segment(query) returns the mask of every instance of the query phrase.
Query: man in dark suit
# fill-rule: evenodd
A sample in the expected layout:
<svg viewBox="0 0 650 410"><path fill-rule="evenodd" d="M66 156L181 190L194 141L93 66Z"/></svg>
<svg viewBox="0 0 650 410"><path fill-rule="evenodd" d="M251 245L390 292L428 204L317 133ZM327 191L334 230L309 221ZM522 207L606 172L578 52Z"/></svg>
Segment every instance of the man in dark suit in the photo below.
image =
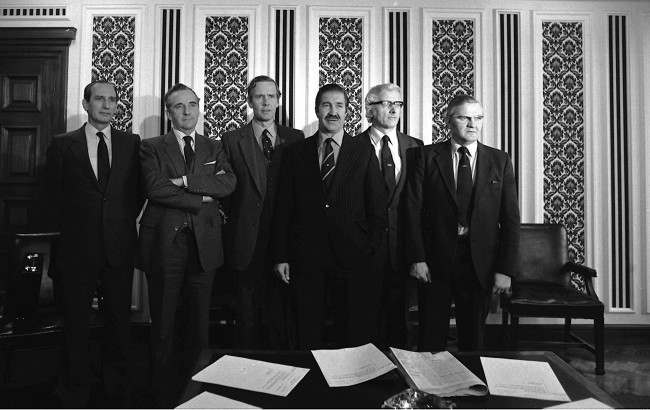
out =
<svg viewBox="0 0 650 410"><path fill-rule="evenodd" d="M140 136L113 129L110 124L117 107L117 96L114 84L104 81L94 81L85 87L82 105L88 116L88 121L80 129L55 137L48 148L45 177L47 209L49 228L61 232L56 259L55 289L63 310L65 342L65 375L59 390L63 407L88 407L92 380L89 361L89 332L91 303L98 286L103 297L100 307L105 321L103 379L107 403L111 406L126 406L130 387L128 367L129 329L132 280L137 235L135 222L143 202L139 190L139 172L138 153Z"/></svg>
<svg viewBox="0 0 650 410"><path fill-rule="evenodd" d="M299 348L315 348L324 346L324 326L328 307L332 309L335 326L334 345L345 346L367 343L375 337L374 319L379 302L375 294L366 292L366 288L374 285L375 273L369 264L378 248L386 225L385 218L386 193L376 159L368 143L343 131L347 111L348 99L344 90L336 84L327 84L317 92L315 108L320 127L315 135L286 147L281 167L278 197L273 224L274 269L282 281L291 285L296 306L297 337Z"/></svg>
<svg viewBox="0 0 650 410"><path fill-rule="evenodd" d="M378 254L378 275L376 279L382 293L379 315L379 336L378 343L383 346L403 347L406 342L406 317L405 284L408 270L403 257L404 236L400 214L400 200L406 179L408 163L406 153L407 149L422 146L422 142L397 130L404 103L401 89L397 85L388 83L375 86L370 89L365 100L366 116L371 126L358 136L371 144L377 158L384 182L388 200L386 211L388 230L383 238L381 250Z"/></svg>
<svg viewBox="0 0 650 410"><path fill-rule="evenodd" d="M220 144L201 135L195 130L199 113L199 100L192 89L182 84L176 84L165 95L164 99L168 116L174 129L165 135L143 141L140 154L144 186L148 202L140 222L139 258L140 266L147 274L152 325L152 381L154 396L159 405L170 407L174 402L177 385L173 380L173 376L183 375L189 368L179 370L174 361L181 358L184 364L190 366L201 349L207 347L210 297L215 270L224 262L221 237L222 222L218 207L218 198L222 198L234 191L236 180ZM186 316L181 319L186 328L183 334L185 340L184 355L174 355L174 330L177 308L182 297Z"/></svg>
<svg viewBox="0 0 650 410"><path fill-rule="evenodd" d="M452 139L416 150L406 185L406 202L408 254L411 263L410 274L419 280L419 350L444 350L448 331L451 301L455 301L458 346L462 351L482 348L485 321L488 311L490 293L500 294L509 290L512 276L517 274L520 218L514 174L509 157L505 152L486 146L478 142L482 127L483 109L480 103L471 96L459 95L450 100L447 110L446 119Z"/></svg>
<svg viewBox="0 0 650 410"><path fill-rule="evenodd" d="M240 348L285 347L286 337L283 327L277 280L272 282L272 266L268 249L271 217L273 213L279 166L283 149L287 144L304 139L304 134L300 131L277 124L274 120L280 97L280 92L275 81L267 76L257 76L250 83L247 90L248 105L253 111L253 120L241 128L225 133L222 137L223 145L238 182L235 190L225 203L225 211L228 216L226 248L226 259L235 276L237 296L237 338L236 345Z"/></svg>

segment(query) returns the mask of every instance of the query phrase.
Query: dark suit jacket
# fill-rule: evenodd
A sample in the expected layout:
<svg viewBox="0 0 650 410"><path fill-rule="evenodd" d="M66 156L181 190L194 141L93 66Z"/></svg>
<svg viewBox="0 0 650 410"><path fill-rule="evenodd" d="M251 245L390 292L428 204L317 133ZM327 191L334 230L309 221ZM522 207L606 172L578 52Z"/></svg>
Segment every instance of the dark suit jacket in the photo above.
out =
<svg viewBox="0 0 650 410"><path fill-rule="evenodd" d="M385 213L386 193L376 157L365 141L344 134L329 192L325 193L321 182L318 155L318 132L310 137L290 145L285 149L280 174L280 183L273 225L273 253L275 262L289 262L304 268L332 260L342 269L354 269L365 263L378 247L386 226ZM309 270L301 270L301 274L309 275Z"/></svg>
<svg viewBox="0 0 650 410"><path fill-rule="evenodd" d="M457 233L457 210L450 140L415 150L409 178L407 182L405 199L408 239L407 255L410 263L427 261L432 279L448 280L452 272ZM491 289L495 271L514 277L517 273L520 218L514 174L508 155L504 152L478 143L475 181L470 226L471 253L475 271L483 288Z"/></svg>
<svg viewBox="0 0 650 410"><path fill-rule="evenodd" d="M222 136L222 142L230 164L237 178L237 186L235 190L224 202L228 223L226 227L227 236L226 257L228 263L232 268L240 270L246 269L249 264L258 241L264 249L267 245L271 218L274 208L279 168L284 149L287 144L304 139L304 134L300 131L277 124L276 144L271 161L266 169L263 161L259 161L258 157L264 158L261 150L255 138L252 123L249 123L243 127L226 133Z"/></svg>
<svg viewBox="0 0 650 410"><path fill-rule="evenodd" d="M388 198L387 208L386 212L388 227L387 243L389 262L394 270L402 269L404 258L403 249L405 240L401 222L402 214L400 205L403 189L408 173L409 161L407 158L407 151L408 149L422 146L422 141L397 131L397 136L399 153L401 161L401 169L399 179L393 192ZM372 144L368 128L358 136L368 141L372 148Z"/></svg>
<svg viewBox="0 0 650 410"><path fill-rule="evenodd" d="M138 153L140 141L140 136L111 129L112 156L110 177L105 193L100 188L90 162L85 134L84 125L80 129L54 137L48 149L44 181L48 201L46 210L48 229L61 232L56 261L58 273L78 275L83 278L92 270L96 271L103 266L102 253L106 257L109 264L114 267L123 267L127 270L133 270L137 236L135 222L143 201L139 189L139 168Z"/></svg>
<svg viewBox="0 0 650 410"><path fill-rule="evenodd" d="M220 143L211 140L197 133L195 140L195 157L193 169L187 173L188 188L176 187L169 179L186 175L184 158L174 133L171 131L165 135L142 141L140 154L143 182L148 202L140 222L139 259L139 267L148 273L159 271L161 266L166 263L166 249L172 246L175 235L188 224L189 215L195 237L201 264L205 271L214 270L223 264L223 252L221 240L221 228L222 222L218 207L218 201L202 203L202 196L221 198L231 193L235 189L236 179Z"/></svg>

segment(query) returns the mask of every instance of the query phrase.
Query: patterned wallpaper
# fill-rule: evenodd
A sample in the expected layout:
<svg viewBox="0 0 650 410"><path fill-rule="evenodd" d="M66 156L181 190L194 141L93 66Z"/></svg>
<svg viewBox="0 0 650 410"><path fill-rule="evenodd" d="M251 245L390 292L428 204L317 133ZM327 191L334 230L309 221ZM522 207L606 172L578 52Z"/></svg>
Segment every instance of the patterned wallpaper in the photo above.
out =
<svg viewBox="0 0 650 410"><path fill-rule="evenodd" d="M133 103L134 53L135 29L135 16L94 16L93 21L93 34L91 80L107 80L112 82L116 85L119 97L117 111L111 126L120 130L132 131Z"/></svg>
<svg viewBox="0 0 650 410"><path fill-rule="evenodd" d="M581 264L585 261L584 220L584 148L583 55L582 22L542 22L543 75L543 125L544 137L543 148L544 180L544 219L546 223L562 223L567 230L569 242L569 259Z"/></svg>
<svg viewBox="0 0 650 410"><path fill-rule="evenodd" d="M320 17L319 22L319 87L328 83L337 83L345 89L349 98L349 105L345 128L346 132L355 136L360 130L363 96L362 82L363 78L363 18Z"/></svg>
<svg viewBox="0 0 650 410"><path fill-rule="evenodd" d="M450 99L455 95L461 93L473 95L475 86L474 79L474 24L472 20L434 20L432 22L432 115L432 142L438 142L448 138L448 133L445 123L445 110Z"/></svg>
<svg viewBox="0 0 650 410"><path fill-rule="evenodd" d="M205 135L211 138L216 138L225 132L245 125L247 118L246 90L248 79L248 53L249 21L247 16L210 16L206 18L205 41L205 77L204 96L205 118Z"/></svg>

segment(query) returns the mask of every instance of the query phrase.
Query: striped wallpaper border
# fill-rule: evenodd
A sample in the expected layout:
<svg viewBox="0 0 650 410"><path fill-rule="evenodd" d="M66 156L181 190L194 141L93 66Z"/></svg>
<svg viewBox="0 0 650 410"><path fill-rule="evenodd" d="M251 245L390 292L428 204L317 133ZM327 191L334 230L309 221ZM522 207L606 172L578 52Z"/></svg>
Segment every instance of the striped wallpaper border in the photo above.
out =
<svg viewBox="0 0 650 410"><path fill-rule="evenodd" d="M630 271L631 267L630 206L629 143L627 54L626 15L608 15L609 105L609 139L610 143L611 213L611 299L610 303L612 308L631 308L631 282Z"/></svg>
<svg viewBox="0 0 650 410"><path fill-rule="evenodd" d="M519 182L520 134L520 29L520 18L519 13L499 12L498 17L498 50L499 68L498 77L499 111L498 116L501 146L510 156L513 163L516 178Z"/></svg>
<svg viewBox="0 0 650 410"><path fill-rule="evenodd" d="M274 58L274 77L282 94L281 103L276 113L276 122L284 126L293 127L294 123L295 106L294 102L295 98L294 80L295 76L295 38L296 10L292 8L274 9L275 29L273 33L275 49Z"/></svg>
<svg viewBox="0 0 650 410"><path fill-rule="evenodd" d="M164 95L173 85L179 82L180 76L180 47L181 17L181 9L174 8L162 9L162 22L161 69L160 92L161 99L160 110L160 128L161 134L165 134L171 130L171 123L166 117L165 112Z"/></svg>
<svg viewBox="0 0 650 410"><path fill-rule="evenodd" d="M408 107L409 95L409 31L409 11L388 11L388 48L389 82L400 86L405 104L402 113L402 117L398 125L398 130L408 135L409 126L408 121L409 105Z"/></svg>

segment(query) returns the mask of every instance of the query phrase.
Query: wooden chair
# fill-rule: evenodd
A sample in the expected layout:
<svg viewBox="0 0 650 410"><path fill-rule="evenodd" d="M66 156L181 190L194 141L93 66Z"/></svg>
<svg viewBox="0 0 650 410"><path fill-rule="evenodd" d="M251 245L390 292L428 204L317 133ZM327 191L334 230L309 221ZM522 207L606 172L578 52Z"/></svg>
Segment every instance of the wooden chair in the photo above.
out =
<svg viewBox="0 0 650 410"><path fill-rule="evenodd" d="M512 295L501 297L502 317L502 325L504 332L510 336L511 347L517 347L517 328L520 317L539 317L564 318L564 341L541 341L545 343L580 346L594 353L596 363L595 374L604 374L604 306L594 291L592 280L596 275L596 270L569 261L566 231L563 226L556 224L521 224L521 232L520 251L521 263L519 275L512 283ZM594 344L589 343L571 332L571 321L574 318L592 319L594 323Z"/></svg>

